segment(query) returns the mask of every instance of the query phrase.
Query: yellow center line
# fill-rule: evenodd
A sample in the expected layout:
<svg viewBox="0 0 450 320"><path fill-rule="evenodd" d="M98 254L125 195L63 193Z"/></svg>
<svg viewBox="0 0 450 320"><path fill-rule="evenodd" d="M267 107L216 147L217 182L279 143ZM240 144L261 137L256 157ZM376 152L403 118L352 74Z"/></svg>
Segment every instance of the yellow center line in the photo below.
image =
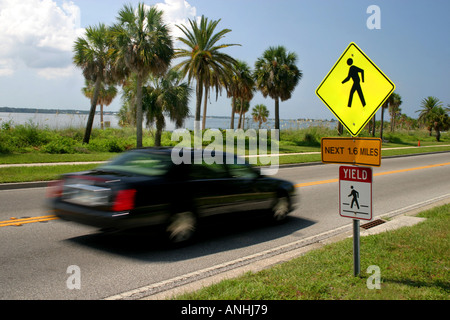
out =
<svg viewBox="0 0 450 320"><path fill-rule="evenodd" d="M418 167L414 168L410 168L391 171L377 173L373 175L375 176L379 176L392 174L406 172L410 171L419 170L437 167L443 166L450 165L450 162L446 163L431 165ZM337 182L340 180L338 179L331 179L327 180L318 181L303 183L293 185L297 188L316 185L325 184Z"/></svg>
<svg viewBox="0 0 450 320"><path fill-rule="evenodd" d="M38 222L42 222L59 219L54 215L48 215L46 216L42 216L18 219L12 218L9 220L4 221L0 221L0 227L11 226L19 226L25 224Z"/></svg>
<svg viewBox="0 0 450 320"><path fill-rule="evenodd" d="M336 182L340 181L337 179L329 179L331 180L316 181L312 182L304 183L295 184L294 186L298 188L303 187L316 185L325 184Z"/></svg>
<svg viewBox="0 0 450 320"><path fill-rule="evenodd" d="M385 172L374 174L374 176L378 176L392 174L405 172L417 170L425 169L443 166L450 165L450 162L446 163L444 163L432 165L425 166L413 168L403 169Z"/></svg>
<svg viewBox="0 0 450 320"><path fill-rule="evenodd" d="M11 226L19 226L23 224L49 221L59 219L56 215L47 215L46 216L42 216L18 219L14 218L4 221L0 221L0 227ZM399 173L412 171L425 169L444 166L450 165L450 162L438 164L425 166L413 168L403 169L377 173L373 176L379 176ZM318 181L303 183L293 185L298 188L309 186L338 182L340 179L331 179L327 180Z"/></svg>

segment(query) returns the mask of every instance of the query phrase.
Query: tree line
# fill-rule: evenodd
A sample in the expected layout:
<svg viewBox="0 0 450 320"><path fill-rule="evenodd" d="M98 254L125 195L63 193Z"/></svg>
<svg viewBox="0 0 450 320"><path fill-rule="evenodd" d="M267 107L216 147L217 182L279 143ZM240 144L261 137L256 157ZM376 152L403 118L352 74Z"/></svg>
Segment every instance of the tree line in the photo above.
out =
<svg viewBox="0 0 450 320"><path fill-rule="evenodd" d="M121 119L136 126L136 147L142 147L142 126L145 115L147 125L156 124L155 145L160 145L161 134L165 124L165 116L169 117L177 126L181 126L189 113L188 105L192 94L191 84L195 81L195 121L196 129L200 129L202 101L203 109L202 130L206 127L207 101L212 92L216 94L216 98L225 90L232 103L230 128L234 129L234 114L239 114L239 127L243 126L242 116L248 111L249 102L257 90L273 99L275 104L275 128L279 130L279 102L288 100L302 77L302 71L296 66L297 56L282 46L269 47L256 62L254 70L245 62L234 58L223 52L224 48L241 45L221 43L230 29L217 30L220 20L210 20L202 15L200 21L189 19L189 26L177 25L184 35L176 39L182 43L183 48L175 48L168 26L163 22L163 11L139 3L136 7L127 4L119 11L116 23L109 27L102 23L87 27L84 36L77 38L74 45L73 63L82 70L86 83L83 93L90 98L91 105L83 141L89 143L93 121L97 105L108 105L117 94L116 86L122 86L122 97L123 105L120 111ZM260 124L267 120L268 114L266 106L258 105L252 111L252 118ZM172 67L172 62L176 59L182 60Z"/></svg>
<svg viewBox="0 0 450 320"><path fill-rule="evenodd" d="M203 15L199 21L189 19L188 25L175 25L182 32L182 36L177 38L184 48L174 48L174 41L170 35L169 28L163 21L163 12L154 7L140 3L135 7L126 4L118 13L117 20L111 27L101 23L86 28L85 35L75 40L73 63L82 70L86 83L82 91L90 99L91 105L84 135L83 142L89 143L96 107L100 104L102 116L103 105L108 105L117 95L116 86L122 86L122 98L123 104L119 114L122 123L136 126L136 147L142 147L142 126L145 115L147 125L156 125L155 145L159 147L166 116L179 127L190 112L188 107L193 90L191 86L195 80L195 130L205 129L208 99L215 93L217 99L224 89L228 98L231 98L231 119L230 128L234 130L235 114L239 117L238 128L243 128L245 115L256 91L261 92L263 96L273 98L275 106L275 130L280 128L279 108L280 102L290 99L295 88L302 78L303 72L297 66L297 55L282 46L271 46L256 60L253 70L248 63L234 58L222 51L226 48L241 45L221 43L231 29L218 29L219 20L210 20ZM444 108L443 103L434 97L428 97L422 101L418 119L413 119L401 113L402 97L394 91L381 108L380 136L383 137L384 119L385 110L389 111L391 131L401 126L413 129L420 126L428 128L431 136L433 128L436 133L436 139L440 141L440 131L450 128L449 107ZM260 104L254 107L251 114L254 121L259 122L259 126L268 119L269 113L265 105ZM368 125L369 132L375 135L376 122L375 115ZM344 128L339 122L338 130L341 135ZM172 63L179 58L177 64Z"/></svg>
<svg viewBox="0 0 450 320"><path fill-rule="evenodd" d="M443 102L436 97L430 96L421 100L420 109L415 112L420 114L419 115L418 119L412 118L401 112L402 97L397 92L393 92L383 104L381 107L381 120L377 122L375 114L366 126L367 131L375 136L377 127L380 131L380 138L383 139L383 134L385 126L384 119L386 111L388 111L390 119L389 128L390 126L390 132L393 132L399 128L410 130L425 128L429 131L429 135L432 136L432 130L434 129L436 133L436 140L440 142L441 131L450 129L450 104L445 107L443 106ZM338 123L338 134L342 136L344 127L341 123Z"/></svg>

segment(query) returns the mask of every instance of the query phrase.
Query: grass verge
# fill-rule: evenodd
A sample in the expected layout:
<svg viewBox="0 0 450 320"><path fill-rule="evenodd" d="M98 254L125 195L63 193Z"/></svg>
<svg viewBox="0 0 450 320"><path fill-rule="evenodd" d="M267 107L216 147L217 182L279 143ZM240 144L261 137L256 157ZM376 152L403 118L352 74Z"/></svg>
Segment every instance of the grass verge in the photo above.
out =
<svg viewBox="0 0 450 320"><path fill-rule="evenodd" d="M256 273L249 272L239 278L227 280L195 292L178 296L176 300L411 300L448 300L450 296L450 232L448 226L450 221L450 204L422 212L420 216L428 219L417 225L361 238L361 275L357 277L353 276L353 262L352 239L330 244L290 261ZM372 265L379 266L381 277L381 289L368 289L367 282L372 274L365 272Z"/></svg>
<svg viewBox="0 0 450 320"><path fill-rule="evenodd" d="M0 183L28 182L39 181L48 181L57 179L61 174L72 172L82 171L91 169L97 166L97 164L90 164L86 165L67 165L30 167L16 167L0 168Z"/></svg>
<svg viewBox="0 0 450 320"><path fill-rule="evenodd" d="M132 147L135 139L133 128L120 129L94 130L89 145L85 145L80 142L84 131L80 129L52 130L39 129L35 124L29 124L13 127L4 125L0 130L0 164L18 164L41 163L72 162L105 161ZM324 136L336 136L335 130L321 127L312 127L307 129L294 130L290 129L280 131L279 153L288 155L279 156L279 164L289 164L315 162L321 162L320 147L320 139ZM441 143L436 142L423 130L405 131L386 134L389 142L383 142L382 156L386 156L433 152L438 151L450 151L450 146L441 146L450 144L449 133L443 133ZM60 166L56 167L42 166L30 168L0 168L0 183L15 182L46 181L56 179L61 173L70 172L65 170L85 170L85 165L72 167ZM171 132L164 132L162 142L164 146L177 145L176 141L171 141ZM153 145L152 131L146 131L144 145ZM396 147L408 147L405 149L388 149ZM422 147L416 147L420 139ZM204 142L204 146L210 143ZM272 148L268 147L269 153Z"/></svg>
<svg viewBox="0 0 450 320"><path fill-rule="evenodd" d="M0 154L0 164L18 164L41 163L46 163L69 162L80 162L101 161L105 161L113 157L119 153L102 152L97 153L85 154L57 154L35 153L13 154Z"/></svg>

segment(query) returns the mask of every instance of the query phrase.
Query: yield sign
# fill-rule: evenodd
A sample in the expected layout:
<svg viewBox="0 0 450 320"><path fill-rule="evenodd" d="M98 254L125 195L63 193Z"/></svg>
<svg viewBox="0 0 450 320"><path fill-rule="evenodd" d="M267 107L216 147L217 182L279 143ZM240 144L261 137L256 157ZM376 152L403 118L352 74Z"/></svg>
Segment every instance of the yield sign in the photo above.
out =
<svg viewBox="0 0 450 320"><path fill-rule="evenodd" d="M389 79L369 58L353 41L346 49L322 82L316 90L318 96L346 128L352 136L357 136L364 127L395 89L395 85Z"/></svg>
<svg viewBox="0 0 450 320"><path fill-rule="evenodd" d="M339 169L339 210L342 217L364 220L372 220L372 168L368 167L342 166Z"/></svg>

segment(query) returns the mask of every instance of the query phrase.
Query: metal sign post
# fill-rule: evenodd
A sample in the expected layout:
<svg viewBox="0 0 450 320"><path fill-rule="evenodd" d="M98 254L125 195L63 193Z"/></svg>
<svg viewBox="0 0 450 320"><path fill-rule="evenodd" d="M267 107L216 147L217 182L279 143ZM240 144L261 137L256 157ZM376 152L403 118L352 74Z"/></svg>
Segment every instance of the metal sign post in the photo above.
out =
<svg viewBox="0 0 450 320"><path fill-rule="evenodd" d="M339 183L340 215L344 217L353 218L353 245L354 267L354 276L360 276L360 220L372 220L372 168L368 167L346 166L341 166L339 169Z"/></svg>
<svg viewBox="0 0 450 320"><path fill-rule="evenodd" d="M359 276L360 272L360 221L357 219L353 219L353 246L354 266L354 276Z"/></svg>

